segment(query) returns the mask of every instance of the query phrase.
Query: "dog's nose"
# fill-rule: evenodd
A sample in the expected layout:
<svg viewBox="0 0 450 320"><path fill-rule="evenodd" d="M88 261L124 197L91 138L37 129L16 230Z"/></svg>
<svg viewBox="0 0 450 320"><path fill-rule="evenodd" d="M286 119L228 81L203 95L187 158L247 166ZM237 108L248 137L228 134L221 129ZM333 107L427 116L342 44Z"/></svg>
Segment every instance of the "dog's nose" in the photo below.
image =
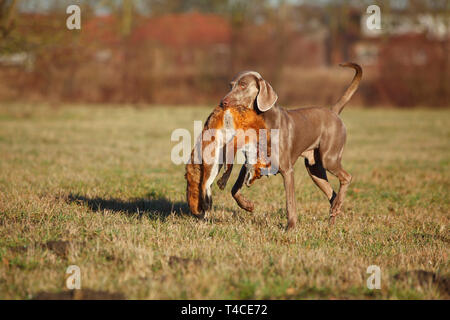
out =
<svg viewBox="0 0 450 320"><path fill-rule="evenodd" d="M222 99L220 105L223 107L227 107L229 104L229 100L227 99Z"/></svg>

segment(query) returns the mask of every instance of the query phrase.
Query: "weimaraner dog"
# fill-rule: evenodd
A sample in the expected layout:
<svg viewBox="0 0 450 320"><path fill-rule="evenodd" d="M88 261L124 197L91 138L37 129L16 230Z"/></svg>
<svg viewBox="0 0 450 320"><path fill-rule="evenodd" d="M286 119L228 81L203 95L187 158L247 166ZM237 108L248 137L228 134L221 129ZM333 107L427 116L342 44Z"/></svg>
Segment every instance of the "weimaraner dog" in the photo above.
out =
<svg viewBox="0 0 450 320"><path fill-rule="evenodd" d="M353 68L356 72L352 82L338 102L330 108L322 107L310 107L291 110L287 110L276 105L278 97L276 93L269 83L263 79L259 73L252 71L239 72L230 83L230 90L221 101L221 106L243 106L257 110L263 117L268 129L279 129L279 158L278 168L283 178L286 195L287 217L288 221L287 230L293 229L297 221L294 185L294 166L297 160L301 156L305 158L305 166L314 183L324 192L330 203L330 223L334 224L336 215L340 214L346 192L353 177L342 168L341 161L346 138L346 129L342 120L338 116L357 89L362 76L362 68L356 63L345 63L340 66ZM232 195L240 207L248 211L253 211L253 203L243 197L240 190L249 178L249 166L244 165L241 169L239 176L232 189ZM326 170L339 179L340 185L337 195L328 181ZM232 167L229 168L218 182L219 188L224 189Z"/></svg>

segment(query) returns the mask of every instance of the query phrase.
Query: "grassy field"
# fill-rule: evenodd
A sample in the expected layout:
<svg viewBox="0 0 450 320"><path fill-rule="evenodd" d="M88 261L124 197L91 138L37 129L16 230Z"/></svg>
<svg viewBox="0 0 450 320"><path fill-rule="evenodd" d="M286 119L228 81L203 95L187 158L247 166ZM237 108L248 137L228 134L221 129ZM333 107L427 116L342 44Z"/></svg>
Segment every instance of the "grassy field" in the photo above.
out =
<svg viewBox="0 0 450 320"><path fill-rule="evenodd" d="M295 232L285 233L285 200L281 176L264 178L243 192L258 205L252 214L239 209L229 194L238 172L236 167L225 192L213 187L213 209L206 221L199 221L186 213L184 166L176 166L170 161L171 133L175 128L193 129L193 120L204 120L212 108L159 108L143 109L70 106L54 109L43 106L3 105L0 109L0 299L26 299L65 293L66 268L70 265L80 266L82 288L91 290L89 294L111 294L128 299L303 299L307 298L394 299L450 299L449 268L450 111L405 111L382 109L364 110L347 107L342 116L349 132L343 165L354 177L344 205L344 213L332 228L328 224L328 202L309 178L301 160L296 164L296 195L299 221ZM366 286L368 265L377 265L382 269L381 290L369 290ZM338 181L331 177L334 187Z"/></svg>

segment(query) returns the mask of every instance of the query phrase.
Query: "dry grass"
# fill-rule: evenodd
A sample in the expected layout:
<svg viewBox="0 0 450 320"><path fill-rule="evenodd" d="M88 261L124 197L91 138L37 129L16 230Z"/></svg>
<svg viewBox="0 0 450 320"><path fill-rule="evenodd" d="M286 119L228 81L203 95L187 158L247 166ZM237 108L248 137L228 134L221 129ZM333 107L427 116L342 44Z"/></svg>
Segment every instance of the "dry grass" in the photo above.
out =
<svg viewBox="0 0 450 320"><path fill-rule="evenodd" d="M354 177L344 208L344 215L339 217L334 227L328 227L328 202L308 177L301 160L296 165L296 191L299 219L297 230L288 234L284 232L285 216L284 193L281 177L264 178L243 192L258 205L253 215L239 209L229 194L231 183L223 193L215 186L213 190L214 209L203 223L186 214L184 166L175 166L170 160L172 130L181 127L193 129L193 119L204 120L212 108L156 108L139 110L131 108L88 108L76 106L53 109L42 106L9 105L0 107L0 298L13 299L34 298L39 292L64 292L65 269L73 263L81 268L83 288L119 294L131 299L228 298L393 298L415 298L436 299L449 298L449 161L450 111L430 111L358 110L349 106L342 114L349 134L343 165ZM366 289L366 268L374 263L382 269L382 290ZM237 168L229 181L235 181Z"/></svg>

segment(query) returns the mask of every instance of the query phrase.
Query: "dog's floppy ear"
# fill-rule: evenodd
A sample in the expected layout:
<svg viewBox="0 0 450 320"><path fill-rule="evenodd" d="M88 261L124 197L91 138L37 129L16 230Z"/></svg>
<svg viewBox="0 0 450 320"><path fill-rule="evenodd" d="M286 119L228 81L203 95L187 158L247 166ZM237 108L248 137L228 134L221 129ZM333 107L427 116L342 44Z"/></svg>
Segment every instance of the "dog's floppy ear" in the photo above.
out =
<svg viewBox="0 0 450 320"><path fill-rule="evenodd" d="M258 93L256 101L258 109L262 112L264 112L268 110L273 107L273 106L276 102L278 98L278 96L274 90L269 83L264 80L265 79L260 78L259 80L258 78L259 88L259 93Z"/></svg>

